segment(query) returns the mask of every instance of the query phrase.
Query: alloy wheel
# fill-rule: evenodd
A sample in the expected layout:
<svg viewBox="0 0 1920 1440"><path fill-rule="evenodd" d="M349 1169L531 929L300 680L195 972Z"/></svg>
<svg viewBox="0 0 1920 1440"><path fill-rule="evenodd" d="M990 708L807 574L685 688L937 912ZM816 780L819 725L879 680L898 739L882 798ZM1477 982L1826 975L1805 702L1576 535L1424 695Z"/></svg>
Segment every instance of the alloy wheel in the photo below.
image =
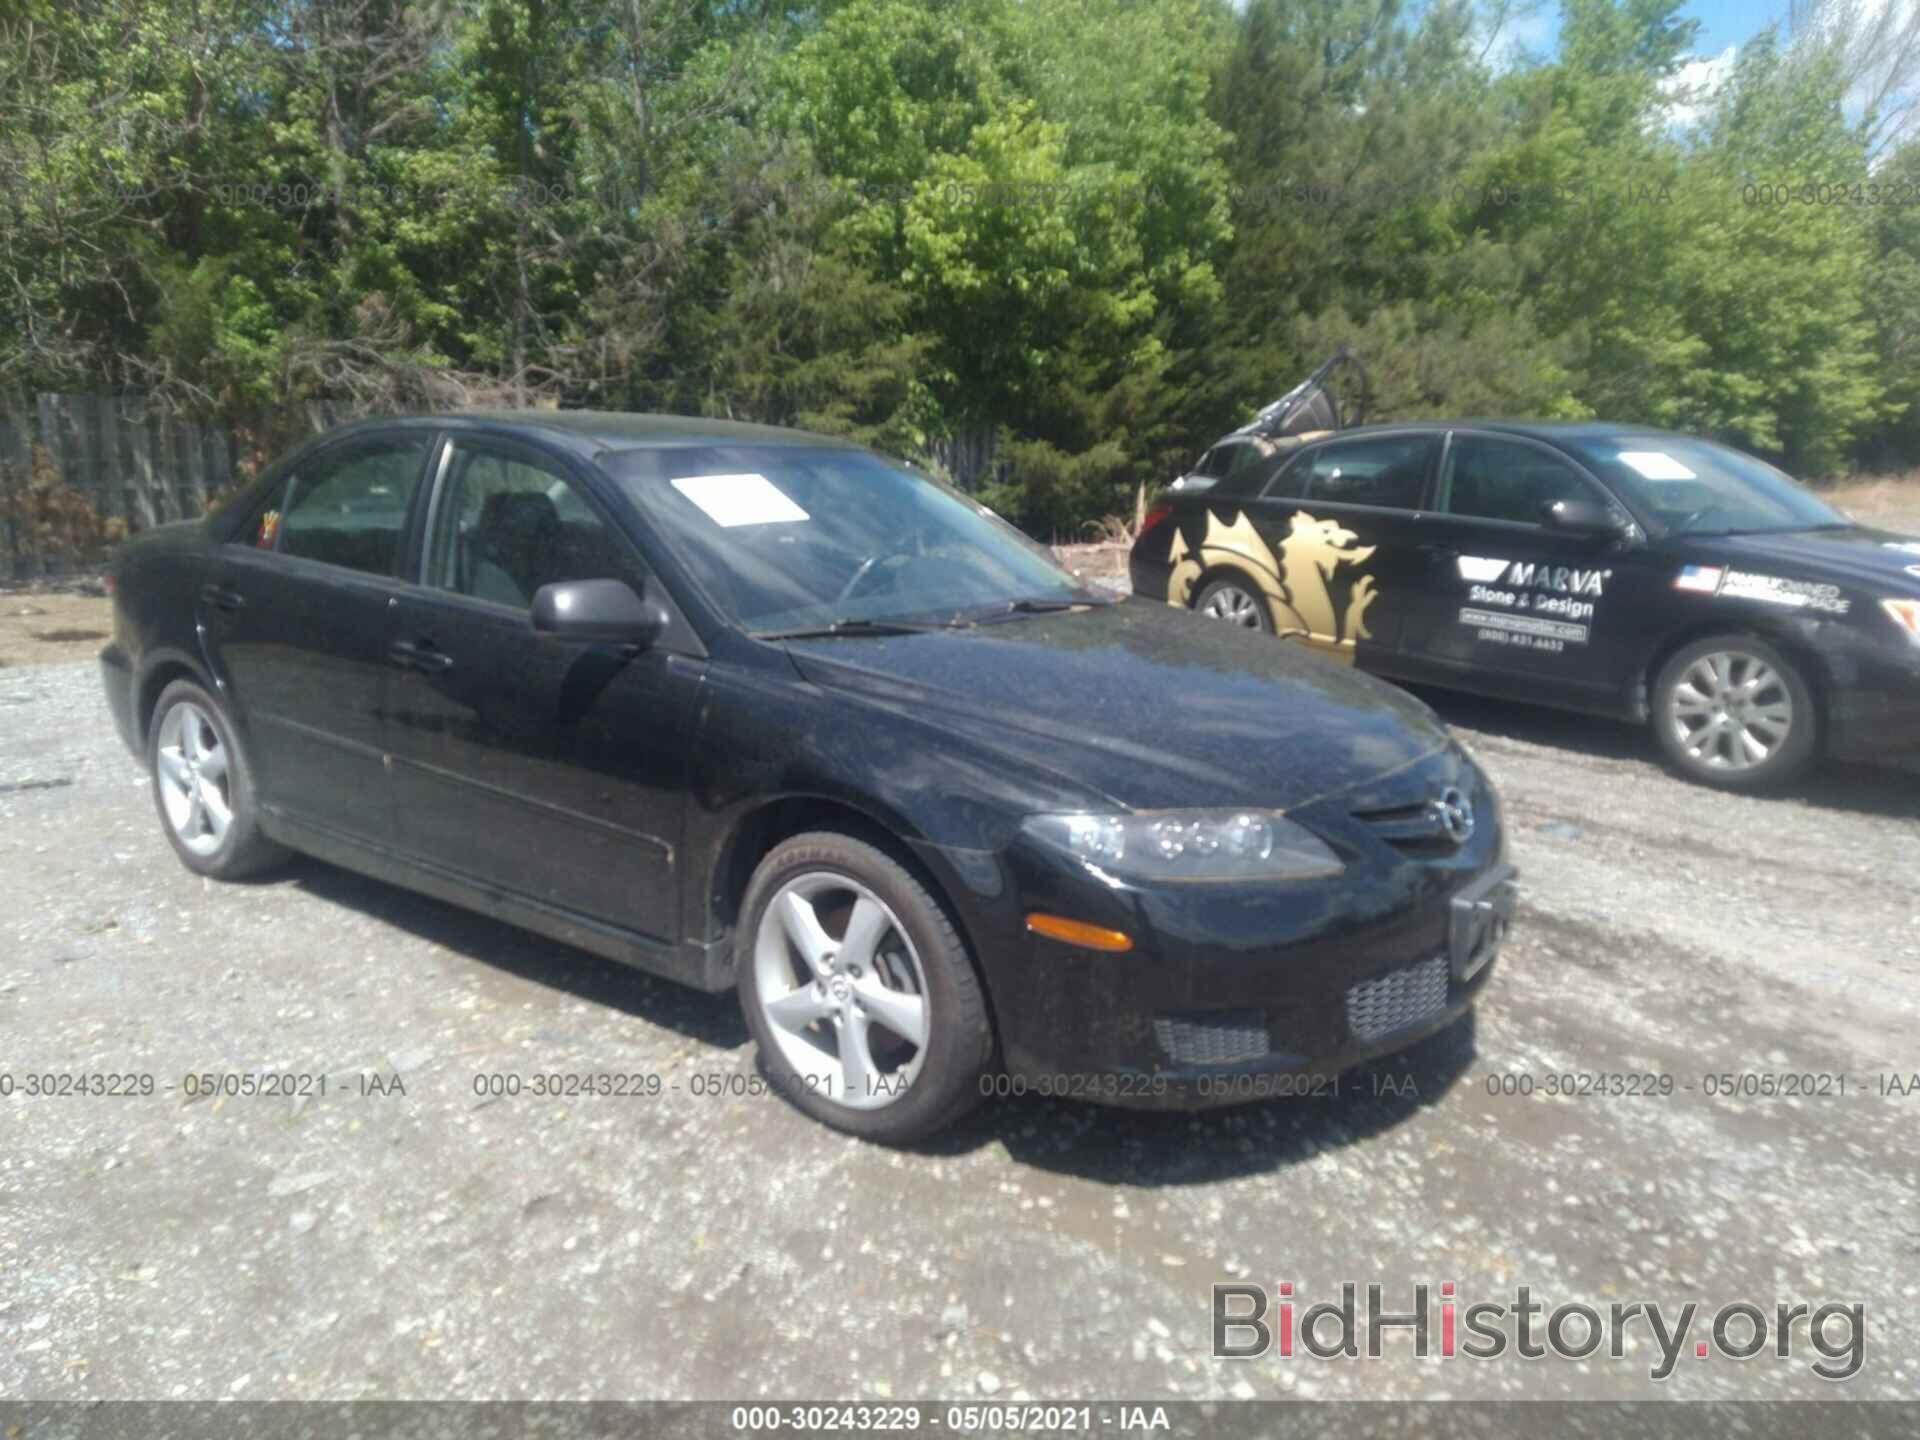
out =
<svg viewBox="0 0 1920 1440"><path fill-rule="evenodd" d="M207 714L197 705L185 700L172 706L163 717L157 743L158 785L166 818L182 844L195 855L208 856L219 850L233 821L230 764L226 747Z"/></svg>
<svg viewBox="0 0 1920 1440"><path fill-rule="evenodd" d="M1201 613L1210 618L1220 619L1245 628L1260 629L1258 602L1249 592L1234 585L1220 585L1211 589L1200 608Z"/></svg>
<svg viewBox="0 0 1920 1440"><path fill-rule="evenodd" d="M1768 762L1788 740L1795 722L1793 695L1778 671L1757 656L1739 651L1717 651L1700 656L1687 669L1672 690L1666 718L1676 742L1689 759L1710 769L1745 772Z"/></svg>
<svg viewBox="0 0 1920 1440"><path fill-rule="evenodd" d="M813 870L784 882L765 908L754 941L755 988L763 1019L796 1083L851 1109L876 1110L902 1099L922 1070L930 1034L929 991L921 959L893 911L868 887L839 873Z"/></svg>

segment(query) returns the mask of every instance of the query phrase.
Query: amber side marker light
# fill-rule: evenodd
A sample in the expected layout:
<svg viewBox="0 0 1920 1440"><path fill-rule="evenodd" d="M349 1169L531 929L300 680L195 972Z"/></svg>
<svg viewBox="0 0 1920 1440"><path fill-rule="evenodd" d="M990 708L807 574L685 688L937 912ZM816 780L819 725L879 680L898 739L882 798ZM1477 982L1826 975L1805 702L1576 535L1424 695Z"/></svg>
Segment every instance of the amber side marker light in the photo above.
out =
<svg viewBox="0 0 1920 1440"><path fill-rule="evenodd" d="M1132 948L1133 942L1126 933L1042 912L1032 912L1026 916L1026 927L1029 931L1081 947L1109 952L1125 952Z"/></svg>

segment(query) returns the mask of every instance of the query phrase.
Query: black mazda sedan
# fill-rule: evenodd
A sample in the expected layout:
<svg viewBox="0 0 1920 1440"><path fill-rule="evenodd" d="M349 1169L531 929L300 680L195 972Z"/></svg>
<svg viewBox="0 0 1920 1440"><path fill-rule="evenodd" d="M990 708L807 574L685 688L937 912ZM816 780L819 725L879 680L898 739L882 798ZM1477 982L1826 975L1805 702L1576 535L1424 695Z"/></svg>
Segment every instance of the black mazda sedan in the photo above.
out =
<svg viewBox="0 0 1920 1440"><path fill-rule="evenodd" d="M1229 474L1200 496L1176 497L1149 517L1130 557L1134 591L1252 630L1288 636L1384 677L1645 722L1672 763L1691 778L1734 789L1784 782L1821 754L1906 765L1920 760L1920 540L1857 525L1772 466L1732 448L1686 435L1600 423L1437 422L1361 428L1295 439L1280 460Z"/></svg>
<svg viewBox="0 0 1920 1440"><path fill-rule="evenodd" d="M364 423L309 444L209 519L146 532L115 557L116 633L101 662L119 732L148 765L163 832L190 870L226 879L257 871L297 849L713 992L737 988L769 1084L816 1118L864 1136L902 1141L940 1128L987 1091L1021 1089L1172 1108L1307 1091L1358 1060L1400 1048L1460 1016L1485 982L1514 904L1498 806L1483 774L1421 704L1389 686L1229 626L1087 590L1040 548L959 492L853 447L789 431L664 417L522 413Z"/></svg>

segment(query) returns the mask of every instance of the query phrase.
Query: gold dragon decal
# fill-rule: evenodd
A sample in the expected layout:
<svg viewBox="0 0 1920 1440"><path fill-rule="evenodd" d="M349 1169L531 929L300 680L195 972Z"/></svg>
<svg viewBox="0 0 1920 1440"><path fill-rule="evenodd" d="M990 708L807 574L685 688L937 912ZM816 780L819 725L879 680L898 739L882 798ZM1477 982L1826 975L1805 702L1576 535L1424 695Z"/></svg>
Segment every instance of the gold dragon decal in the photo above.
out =
<svg viewBox="0 0 1920 1440"><path fill-rule="evenodd" d="M1190 550L1183 534L1176 532L1169 555L1172 566L1168 595L1171 604L1190 606L1194 586L1201 576L1218 565L1230 565L1254 579L1266 597L1278 635L1302 637L1315 646L1351 662L1357 641L1372 638L1364 616L1378 595L1372 575L1360 573L1349 587L1343 616L1337 616L1332 579L1341 567L1358 567L1370 559L1377 547L1356 545L1357 535L1332 520L1320 520L1303 511L1295 512L1277 558L1244 510L1229 525L1209 508L1206 534L1197 549Z"/></svg>

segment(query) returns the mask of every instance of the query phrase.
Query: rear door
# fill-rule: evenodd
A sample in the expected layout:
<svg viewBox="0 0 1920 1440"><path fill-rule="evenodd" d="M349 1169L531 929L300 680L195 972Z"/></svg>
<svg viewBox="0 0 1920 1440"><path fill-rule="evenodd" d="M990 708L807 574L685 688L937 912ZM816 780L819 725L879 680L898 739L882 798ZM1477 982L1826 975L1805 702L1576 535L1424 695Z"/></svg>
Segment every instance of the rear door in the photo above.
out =
<svg viewBox="0 0 1920 1440"><path fill-rule="evenodd" d="M1629 518L1602 487L1553 447L1521 436L1455 430L1444 449L1433 515L1424 536L1429 602L1412 610L1404 646L1418 677L1566 704L1613 706L1644 647L1632 618L1660 600L1645 548L1613 537L1570 534L1544 524L1545 508L1558 500L1589 500L1612 508L1624 522Z"/></svg>
<svg viewBox="0 0 1920 1440"><path fill-rule="evenodd" d="M427 430L360 433L304 458L224 549L196 609L208 657L247 746L263 806L357 839L388 844L394 836L382 747L382 714L387 685L386 636L390 603L398 593L397 565L432 441Z"/></svg>
<svg viewBox="0 0 1920 1440"><path fill-rule="evenodd" d="M1279 634L1300 637L1323 652L1366 668L1396 648L1420 577L1419 542L1436 432L1410 429L1337 438L1311 445L1277 473L1247 510L1257 530L1269 583L1263 579Z"/></svg>
<svg viewBox="0 0 1920 1440"><path fill-rule="evenodd" d="M659 645L633 656L613 646L564 642L532 631L529 607L538 588L562 580L620 578L672 609L674 604L571 467L545 453L504 439L457 436L450 441L429 518L418 584L406 586L395 606L388 733L399 827L406 848L433 863L518 895L663 940L677 934L677 867L690 730L704 663L675 639L692 635L679 617Z"/></svg>

